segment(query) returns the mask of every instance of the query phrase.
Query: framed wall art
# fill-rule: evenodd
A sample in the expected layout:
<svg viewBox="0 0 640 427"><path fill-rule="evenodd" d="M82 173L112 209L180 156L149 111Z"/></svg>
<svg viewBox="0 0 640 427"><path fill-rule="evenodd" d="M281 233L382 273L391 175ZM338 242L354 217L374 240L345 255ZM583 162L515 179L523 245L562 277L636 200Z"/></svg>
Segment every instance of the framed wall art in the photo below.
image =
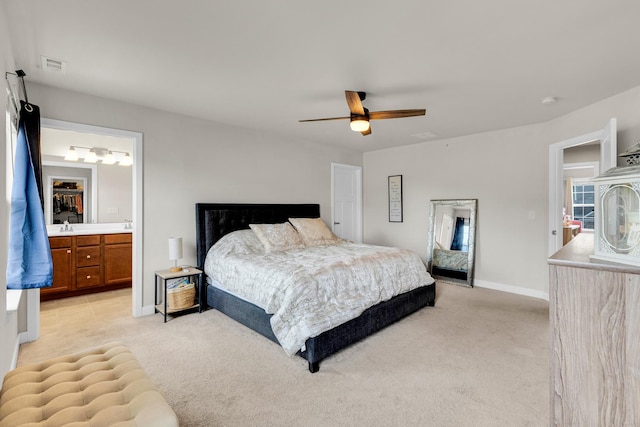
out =
<svg viewBox="0 0 640 427"><path fill-rule="evenodd" d="M403 222L403 205L402 182L402 175L388 176L388 192L389 214L389 222Z"/></svg>

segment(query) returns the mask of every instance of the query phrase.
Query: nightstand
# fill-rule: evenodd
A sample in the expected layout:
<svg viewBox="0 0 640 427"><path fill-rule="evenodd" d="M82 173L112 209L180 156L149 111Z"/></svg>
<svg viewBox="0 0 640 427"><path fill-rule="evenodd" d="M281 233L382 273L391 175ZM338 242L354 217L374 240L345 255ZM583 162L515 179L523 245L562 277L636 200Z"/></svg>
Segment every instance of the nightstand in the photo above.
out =
<svg viewBox="0 0 640 427"><path fill-rule="evenodd" d="M184 267L182 271L174 272L167 270L155 271L155 297L154 301L156 313L161 312L164 317L164 322L166 323L168 315L174 315L197 308L200 314L203 308L202 287L202 271L194 267ZM195 289L195 303L190 306L178 309L171 309L167 307L167 280L187 278L190 283L194 283ZM162 296L162 300L158 299Z"/></svg>

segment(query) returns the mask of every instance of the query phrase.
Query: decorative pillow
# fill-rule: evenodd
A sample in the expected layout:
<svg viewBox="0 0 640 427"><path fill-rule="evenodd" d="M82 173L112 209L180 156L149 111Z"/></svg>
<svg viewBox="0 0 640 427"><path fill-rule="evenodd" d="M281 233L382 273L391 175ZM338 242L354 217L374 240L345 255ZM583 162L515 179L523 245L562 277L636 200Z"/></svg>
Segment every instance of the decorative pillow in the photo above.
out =
<svg viewBox="0 0 640 427"><path fill-rule="evenodd" d="M299 249L304 247L304 244L296 230L288 223L274 224L250 224L250 227L256 235L263 245L267 253L277 251L284 251L292 249Z"/></svg>
<svg viewBox="0 0 640 427"><path fill-rule="evenodd" d="M212 246L212 250L215 246L217 253L220 255L255 254L264 254L265 250L263 245L252 230L248 229L244 229L229 233L218 240L215 245Z"/></svg>
<svg viewBox="0 0 640 427"><path fill-rule="evenodd" d="M315 246L336 244L339 240L326 225L321 218L289 218L290 221L301 236L302 240L306 246Z"/></svg>

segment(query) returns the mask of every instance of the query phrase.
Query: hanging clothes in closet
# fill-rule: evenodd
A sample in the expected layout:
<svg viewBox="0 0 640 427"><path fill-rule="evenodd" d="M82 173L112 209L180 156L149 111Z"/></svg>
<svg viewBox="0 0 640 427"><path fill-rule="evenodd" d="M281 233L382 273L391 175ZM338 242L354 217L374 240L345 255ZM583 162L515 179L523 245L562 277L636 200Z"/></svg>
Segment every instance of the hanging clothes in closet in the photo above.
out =
<svg viewBox="0 0 640 427"><path fill-rule="evenodd" d="M7 271L6 276L8 289L22 289L48 287L52 285L53 277L52 260L44 217L42 187L40 143L40 114L38 106L22 101L15 153L15 161L12 192Z"/></svg>

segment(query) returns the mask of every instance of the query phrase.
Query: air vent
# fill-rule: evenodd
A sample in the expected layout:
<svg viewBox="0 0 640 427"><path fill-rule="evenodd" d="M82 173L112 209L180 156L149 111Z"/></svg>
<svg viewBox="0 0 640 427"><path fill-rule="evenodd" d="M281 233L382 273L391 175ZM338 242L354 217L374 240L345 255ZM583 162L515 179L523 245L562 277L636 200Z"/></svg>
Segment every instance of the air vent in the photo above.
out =
<svg viewBox="0 0 640 427"><path fill-rule="evenodd" d="M411 135L419 139L429 139L436 138L439 136L435 133L430 131L427 131L425 132L420 133L416 134Z"/></svg>
<svg viewBox="0 0 640 427"><path fill-rule="evenodd" d="M41 64L43 70L48 71L59 73L66 73L67 63L63 61L47 57L41 56Z"/></svg>

